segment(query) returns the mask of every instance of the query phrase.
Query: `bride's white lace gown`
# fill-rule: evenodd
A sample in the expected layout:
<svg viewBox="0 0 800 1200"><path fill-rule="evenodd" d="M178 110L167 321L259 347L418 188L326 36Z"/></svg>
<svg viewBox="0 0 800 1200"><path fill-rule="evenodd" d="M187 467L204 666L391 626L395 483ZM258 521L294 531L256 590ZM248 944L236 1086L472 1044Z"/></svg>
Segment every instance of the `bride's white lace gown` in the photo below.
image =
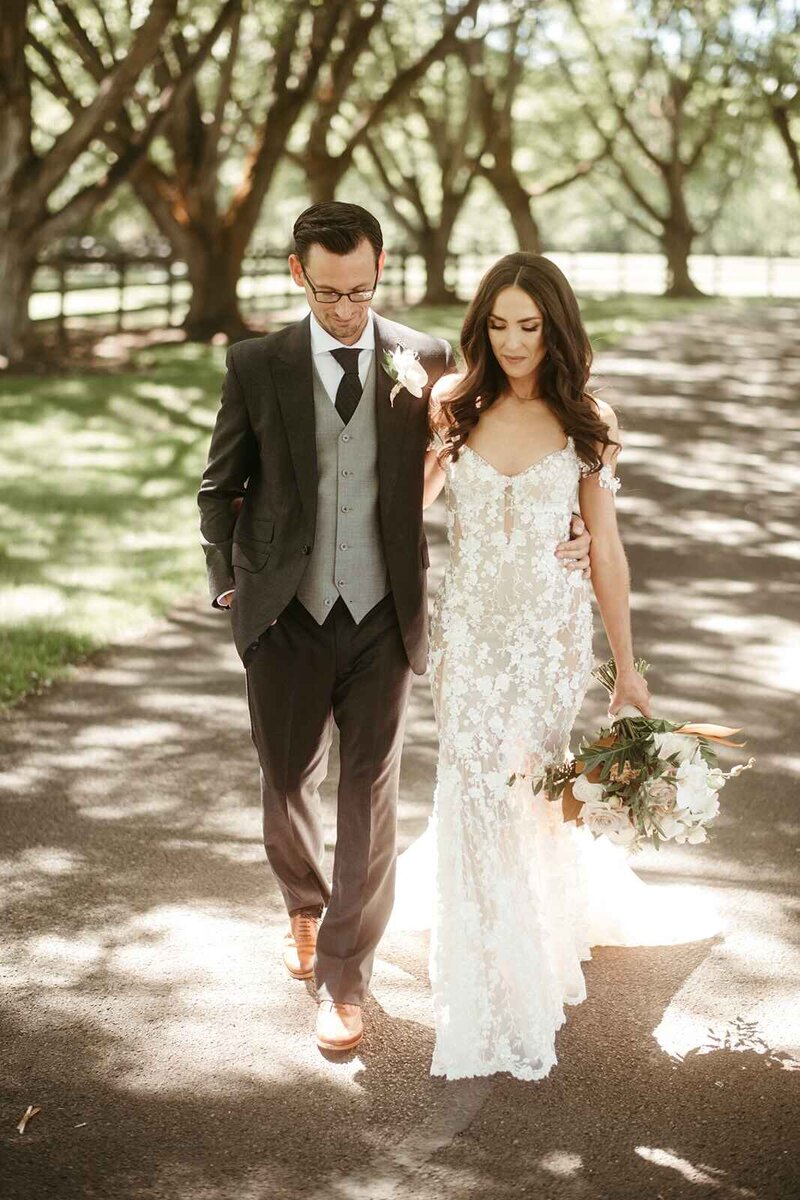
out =
<svg viewBox="0 0 800 1200"><path fill-rule="evenodd" d="M509 777L532 774L548 762L568 756L570 735L593 667L591 585L579 572L568 572L553 553L559 541L567 540L583 467L570 438L567 445L509 478L468 447L446 469L445 491L450 559L433 607L429 668L440 741L434 809L427 833L399 861L396 927L429 924L428 919L408 920L412 901L425 908L425 877L433 882L430 966L436 1037L431 1073L456 1078L506 1071L528 1080L544 1077L555 1063L555 1034L565 1019L564 1004L579 1004L587 994L580 960L591 958L590 945L686 940L652 927L653 905L646 918L639 891L651 891L626 864L619 848L562 819L559 806L533 795L529 781ZM606 465L599 483L616 491L619 482Z"/></svg>

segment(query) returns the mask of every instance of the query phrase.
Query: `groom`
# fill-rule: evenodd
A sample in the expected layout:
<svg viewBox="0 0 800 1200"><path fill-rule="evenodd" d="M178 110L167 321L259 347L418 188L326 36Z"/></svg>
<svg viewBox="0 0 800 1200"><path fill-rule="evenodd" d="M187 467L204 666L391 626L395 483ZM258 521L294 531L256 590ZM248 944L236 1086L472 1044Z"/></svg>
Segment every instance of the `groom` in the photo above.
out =
<svg viewBox="0 0 800 1200"><path fill-rule="evenodd" d="M405 715L412 675L425 672L427 643L426 570L430 561L422 521L423 467L429 436L427 402L433 382L456 367L449 343L379 317L369 306L386 262L380 225L370 213L353 203L330 202L309 207L295 222L290 274L306 295L311 314L279 332L234 344L228 351L221 403L198 499L212 604L230 609L234 642L244 665L252 736L260 764L264 844L291 918L282 959L292 977L316 979L318 998L316 1037L320 1049L350 1051L363 1037L361 1007L393 901L397 794ZM325 778L334 722L340 733L340 769L332 885L323 872L325 843L317 789ZM415 352L428 380L419 398L388 372L383 356L401 346ZM585 533L564 545L577 570L587 568L589 537Z"/></svg>

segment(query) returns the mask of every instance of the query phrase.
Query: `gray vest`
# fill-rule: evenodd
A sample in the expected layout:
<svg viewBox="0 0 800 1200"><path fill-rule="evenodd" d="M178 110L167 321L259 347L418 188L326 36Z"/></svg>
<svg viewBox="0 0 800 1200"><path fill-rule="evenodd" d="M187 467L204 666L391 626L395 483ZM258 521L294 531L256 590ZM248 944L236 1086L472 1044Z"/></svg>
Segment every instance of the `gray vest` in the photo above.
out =
<svg viewBox="0 0 800 1200"><path fill-rule="evenodd" d="M376 346L359 404L349 423L345 427L314 366L313 378L318 474L318 492L315 538L310 560L297 591L297 597L318 624L322 624L340 595L357 624L390 590L380 531L378 500L378 456L376 414Z"/></svg>

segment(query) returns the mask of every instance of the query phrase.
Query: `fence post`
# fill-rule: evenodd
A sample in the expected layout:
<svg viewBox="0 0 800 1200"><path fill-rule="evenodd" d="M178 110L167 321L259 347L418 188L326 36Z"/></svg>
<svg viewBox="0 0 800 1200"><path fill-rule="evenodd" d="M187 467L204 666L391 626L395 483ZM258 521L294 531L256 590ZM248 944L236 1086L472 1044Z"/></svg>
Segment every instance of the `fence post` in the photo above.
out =
<svg viewBox="0 0 800 1200"><path fill-rule="evenodd" d="M57 267L58 275L59 307L57 321L57 335L59 347L63 351L66 346L65 303L66 285L66 265L63 257L59 257Z"/></svg>
<svg viewBox="0 0 800 1200"><path fill-rule="evenodd" d="M167 326L172 328L174 312L173 262L171 256L165 264L167 295Z"/></svg>
<svg viewBox="0 0 800 1200"><path fill-rule="evenodd" d="M120 258L116 260L118 276L118 295L117 332L122 332L124 325L124 297L126 278L126 263L124 259Z"/></svg>

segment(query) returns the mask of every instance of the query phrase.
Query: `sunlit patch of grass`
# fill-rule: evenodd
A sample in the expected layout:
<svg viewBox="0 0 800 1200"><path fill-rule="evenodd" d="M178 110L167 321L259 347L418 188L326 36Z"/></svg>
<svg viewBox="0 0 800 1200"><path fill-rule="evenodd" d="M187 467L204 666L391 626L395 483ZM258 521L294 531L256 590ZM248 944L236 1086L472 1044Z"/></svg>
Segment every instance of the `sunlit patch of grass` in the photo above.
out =
<svg viewBox="0 0 800 1200"><path fill-rule="evenodd" d="M24 695L38 691L67 670L70 665L84 658L101 644L90 636L77 634L58 626L47 626L37 621L29 620L15 626L0 627L0 660L2 667L0 678L0 707L7 707Z"/></svg>
<svg viewBox="0 0 800 1200"><path fill-rule="evenodd" d="M126 373L53 377L7 377L0 385L0 414L3 424L0 471L0 705L8 705L63 674L69 664L111 641L145 629L183 593L205 593L205 578L195 498L208 447L224 366L224 350L216 347L174 345L138 352Z"/></svg>

